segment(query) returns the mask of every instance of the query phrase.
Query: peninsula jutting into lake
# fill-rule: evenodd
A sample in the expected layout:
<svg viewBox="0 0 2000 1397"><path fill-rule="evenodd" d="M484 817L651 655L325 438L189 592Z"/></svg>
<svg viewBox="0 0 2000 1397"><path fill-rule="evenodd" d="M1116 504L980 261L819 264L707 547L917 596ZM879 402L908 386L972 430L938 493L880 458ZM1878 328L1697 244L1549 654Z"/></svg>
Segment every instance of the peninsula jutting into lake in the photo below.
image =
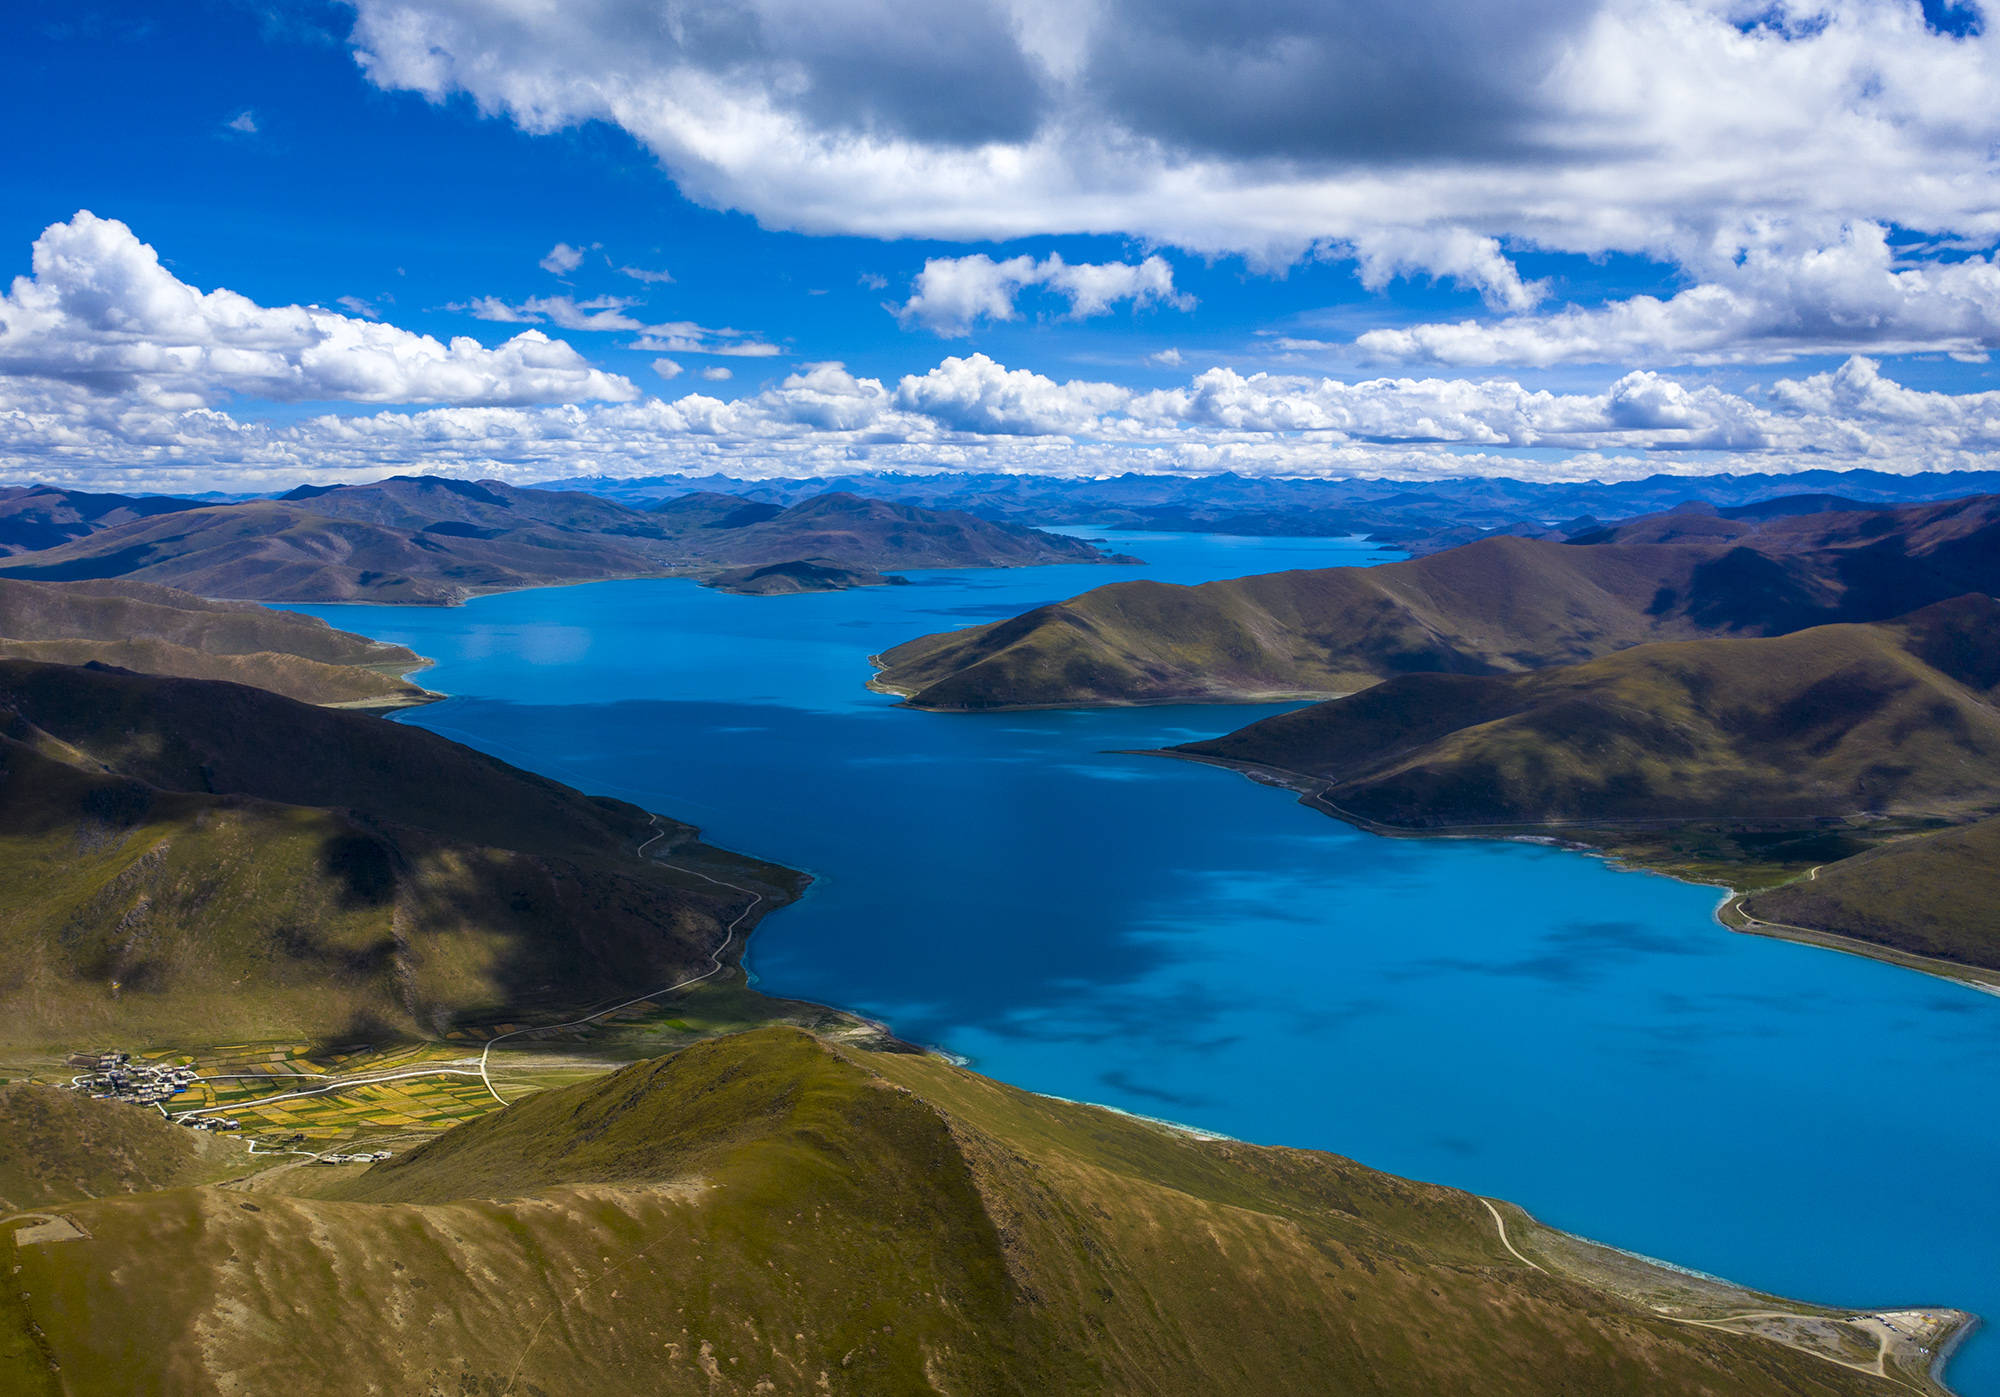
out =
<svg viewBox="0 0 2000 1397"><path fill-rule="evenodd" d="M319 0L182 8L81 0L0 17L13 123L0 303L0 1233L0 1392L96 1394L1339 1397L2000 1397L2000 921L2000 298L1995 295L2000 39L1984 0L1270 6L625 0L578 6Z"/></svg>

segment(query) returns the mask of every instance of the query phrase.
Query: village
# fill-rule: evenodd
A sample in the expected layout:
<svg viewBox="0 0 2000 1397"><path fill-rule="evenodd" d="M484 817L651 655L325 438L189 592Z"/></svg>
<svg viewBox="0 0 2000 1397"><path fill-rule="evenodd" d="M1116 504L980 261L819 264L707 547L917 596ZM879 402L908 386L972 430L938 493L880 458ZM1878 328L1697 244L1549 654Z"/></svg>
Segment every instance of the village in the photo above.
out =
<svg viewBox="0 0 2000 1397"><path fill-rule="evenodd" d="M134 1062L130 1053L81 1051L69 1054L65 1066L90 1069L72 1077L66 1089L87 1093L91 1098L154 1108L166 1119L190 1129L207 1132L233 1132L241 1130L240 1120L208 1109L171 1113L166 1104L202 1080L192 1065ZM304 1149L258 1150L256 1140L247 1141L253 1153L285 1152L307 1155L316 1163L333 1164L371 1163L391 1158L391 1151L319 1152Z"/></svg>
<svg viewBox="0 0 2000 1397"><path fill-rule="evenodd" d="M120 1101L132 1105L156 1107L163 1116L193 1128L213 1131L240 1129L237 1120L214 1115L172 1117L165 1104L200 1079L191 1066L164 1064L134 1063L128 1053L112 1051L103 1053L81 1052L70 1054L65 1065L93 1069L70 1080L70 1089L85 1092L95 1099Z"/></svg>

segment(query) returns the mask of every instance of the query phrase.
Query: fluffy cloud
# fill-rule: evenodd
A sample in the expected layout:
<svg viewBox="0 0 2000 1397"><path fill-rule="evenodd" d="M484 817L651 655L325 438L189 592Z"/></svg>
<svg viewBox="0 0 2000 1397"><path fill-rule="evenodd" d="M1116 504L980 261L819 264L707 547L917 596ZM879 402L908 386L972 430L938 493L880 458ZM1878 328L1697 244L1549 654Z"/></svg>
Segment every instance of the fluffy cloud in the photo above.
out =
<svg viewBox="0 0 2000 1397"><path fill-rule="evenodd" d="M541 407L487 406L320 416L288 423L248 420L208 407L178 410L146 395L109 396L56 380L0 378L0 451L20 477L153 489L260 488L413 469L527 480L565 475L719 471L791 476L857 468L1010 470L1099 475L1131 470L1416 478L1486 474L1570 479L1859 465L1907 472L1986 466L2000 438L2000 392L1956 395L1908 390L1859 357L1833 372L1782 382L1755 398L1644 371L1624 374L1594 392L1553 393L1506 380L1387 378L1359 381L1208 369L1178 387L1144 393L1110 383L1052 378L971 354L888 384L832 364L813 365L764 390L731 400L694 392L675 400Z"/></svg>
<svg viewBox="0 0 2000 1397"><path fill-rule="evenodd" d="M1027 370L1009 370L981 353L965 358L948 358L923 376L904 376L895 394L895 404L905 411L925 417L950 430L1000 435L1043 435L1087 432L1099 425L1099 414L1124 406L1131 393L1113 384L1073 381L1063 384Z"/></svg>
<svg viewBox="0 0 2000 1397"><path fill-rule="evenodd" d="M81 213L36 241L32 270L0 297L0 454L18 475L155 488L281 484L416 468L524 477L687 468L810 474L857 463L908 468L956 466L1080 473L1154 469L1403 476L1479 473L1631 474L1660 469L1785 469L1842 462L1908 470L1983 464L2000 441L2000 393L1949 394L1906 389L1862 356L1834 370L1741 393L1648 371L1622 373L1594 392L1550 392L1504 378L1388 377L1358 380L1213 367L1156 391L1010 368L982 354L954 356L890 383L819 363L733 401L698 392L667 402L588 366L573 349L532 328L491 349L465 338L447 344L397 327L314 307L265 307L228 290L202 291L175 278L124 225ZM501 318L632 333L652 349L766 357L777 350L736 330L639 323L625 300L555 297L487 308ZM269 421L221 407L235 397L446 406ZM1974 298L1993 266L1970 258L1914 287L1887 271L1908 301L1935 294ZM1045 279L1090 306L1126 283L1062 279L1078 269L1055 265ZM653 367L666 380L681 373L678 361L661 357ZM699 376L727 382L730 370L716 364Z"/></svg>
<svg viewBox="0 0 2000 1397"><path fill-rule="evenodd" d="M919 323L944 336L964 335L980 319L1011 320L1017 317L1016 298L1025 287L1041 287L1069 301L1069 317L1080 319L1105 313L1119 302L1130 301L1135 307L1157 302L1183 310L1193 309L1194 299L1174 291L1172 266L1156 254L1138 263L1073 264L1054 254L1039 261L1025 254L999 262L981 253L962 257L928 259L913 284L911 297L897 312L904 323Z"/></svg>
<svg viewBox="0 0 2000 1397"><path fill-rule="evenodd" d="M1121 233L1202 253L1236 252L1280 264L1317 250L1351 255L1372 282L1416 271L1473 285L1502 311L1525 312L1537 294L1510 263L1509 248L1642 254L1677 265L1707 285L1743 251L1761 246L1794 258L1840 245L1844 228L1870 223L1989 241L2000 234L2000 208L1990 195L2000 118L2000 28L1930 25L1918 0L1535 0L1487 7L1435 0L1234 6L1218 0L968 0L950 7L910 0L831 6L804 0L685 0L663 24L658 0L598 0L585 8L462 0L356 0L356 57L375 84L441 101L458 94L537 133L591 120L617 124L645 144L690 197L793 230L973 240L1057 233Z"/></svg>
<svg viewBox="0 0 2000 1397"><path fill-rule="evenodd" d="M1466 321L1367 331L1354 344L1372 358L1472 366L1651 361L1657 363L1781 362L1803 356L1867 351L1888 354L1929 351L1981 359L2000 342L2000 265L1983 256L1900 266L1885 229L1873 223L1850 226L1836 243L1798 255L1760 246L1718 269L1718 278L1664 299L1643 295L1595 309L1566 308L1552 313L1514 316L1491 322Z"/></svg>
<svg viewBox="0 0 2000 1397"><path fill-rule="evenodd" d="M177 279L125 224L85 212L46 229L34 245L31 276L17 277L0 301L0 379L35 380L177 408L195 408L239 394L284 402L327 400L370 403L468 403L515 404L634 399L638 391L625 379L593 369L569 346L530 329L490 349L467 337L445 342L385 324L316 307L264 307L230 290L201 291Z"/></svg>
<svg viewBox="0 0 2000 1397"><path fill-rule="evenodd" d="M555 275L565 275L577 269L584 260L585 250L559 241L538 263L541 268Z"/></svg>

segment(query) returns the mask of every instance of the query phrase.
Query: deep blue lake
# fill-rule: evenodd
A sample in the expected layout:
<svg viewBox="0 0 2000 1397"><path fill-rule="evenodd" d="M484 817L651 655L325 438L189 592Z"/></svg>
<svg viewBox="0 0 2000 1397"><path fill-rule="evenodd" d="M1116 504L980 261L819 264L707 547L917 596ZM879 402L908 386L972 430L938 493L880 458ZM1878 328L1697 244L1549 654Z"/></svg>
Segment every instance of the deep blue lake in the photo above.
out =
<svg viewBox="0 0 2000 1397"><path fill-rule="evenodd" d="M1558 1227L1783 1294L1839 1305L1949 1304L2000 1317L2000 998L1856 957L1732 934L1712 919L1720 893L1535 845L1387 840L1359 833L1229 772L1117 752L1219 734L1278 708L1174 707L962 717L914 713L864 689L868 655L920 634L978 623L1133 575L1183 581L1380 559L1356 541L1117 535L1152 566L918 573L913 586L790 598L726 597L684 581L610 583L485 597L461 608L301 607L342 627L408 645L438 662L421 681L455 696L403 718L557 778L700 824L711 841L810 870L819 880L805 901L770 918L750 942L749 965L767 991L850 1007L1031 1089L1186 1122L1254 1141L1331 1149L1374 1166L1514 1200ZM2000 1397L2000 1342L1981 1334L1959 1353L1949 1377L1962 1393Z"/></svg>

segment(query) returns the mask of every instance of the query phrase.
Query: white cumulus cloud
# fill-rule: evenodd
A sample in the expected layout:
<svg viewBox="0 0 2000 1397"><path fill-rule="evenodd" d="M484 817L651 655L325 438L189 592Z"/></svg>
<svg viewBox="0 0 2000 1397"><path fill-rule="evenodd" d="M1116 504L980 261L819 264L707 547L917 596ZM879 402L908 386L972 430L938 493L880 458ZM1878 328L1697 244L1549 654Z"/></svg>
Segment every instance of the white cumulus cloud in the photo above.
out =
<svg viewBox="0 0 2000 1397"><path fill-rule="evenodd" d="M897 312L905 324L919 323L944 336L965 335L979 319L1010 320L1017 318L1016 298L1024 288L1041 287L1069 301L1069 317L1080 319L1108 312L1116 303L1130 301L1135 307L1158 302L1186 311L1194 306L1193 298L1175 291L1171 264L1155 254L1138 263L1069 263L1056 253L1040 260L1024 255L997 261L981 253L966 256L928 259L913 284L911 296Z"/></svg>
<svg viewBox="0 0 2000 1397"><path fill-rule="evenodd" d="M138 397L177 407L205 406L236 394L287 402L322 400L371 403L529 403L630 400L638 392L626 379L592 368L571 346L530 329L490 349L465 336L445 342L398 327L313 306L266 307L226 288L204 292L176 278L124 223L83 211L46 229L33 246L32 275L17 277L0 301L0 377L46 381L100 394Z"/></svg>
<svg viewBox="0 0 2000 1397"><path fill-rule="evenodd" d="M697 391L677 399L530 407L491 405L319 415L287 423L247 418L213 407L178 408L142 394L109 395L59 381L0 377L0 447L18 477L142 489L262 488L415 469L527 481L563 475L722 471L750 475L807 475L861 468L906 470L969 469L1083 475L1160 471L1418 478L1475 475L1573 479L1860 466L1906 472L1984 467L2000 439L2000 391L1951 395L1906 388L1860 357L1831 372L1781 382L1757 399L1638 370L1591 391L1555 393L1503 379L1389 378L1356 381L1208 368L1178 387L1141 393L1112 383L1056 379L970 354L890 383L817 363L757 392L730 400Z"/></svg>
<svg viewBox="0 0 2000 1397"><path fill-rule="evenodd" d="M1154 244L1281 265L1317 252L1351 257L1370 284L1417 273L1465 284L1511 315L1537 305L1540 289L1512 264L1519 250L1647 256L1735 294L1719 269L1759 246L1794 259L1841 246L1845 230L1870 223L1989 245L2000 233L1992 154L2000 145L2000 25L1932 25L1918 0L1551 0L1469 7L1460 0L1323 0L1314 4L1238 5L1219 0L967 0L954 6L907 0L829 6L814 0L686 0L663 12L656 0L596 0L584 7L463 0L356 0L355 55L373 83L442 101L460 95L534 133L606 121L645 144L689 197L797 231L972 241L1067 233L1129 235ZM993 315L1002 297L965 287L955 306Z"/></svg>
<svg viewBox="0 0 2000 1397"><path fill-rule="evenodd" d="M1598 308L1569 307L1546 313L1367 331L1354 341L1359 351L1374 358L1465 366L1545 366L1569 362L1685 364L1780 362L1804 356L1864 352L1881 354L1940 352L1980 359L2000 343L2000 265L1980 255L1914 264L1900 263L1883 226L1863 223L1846 228L1838 241L1800 253L1760 247L1714 268L1715 277L1664 299L1644 294Z"/></svg>

